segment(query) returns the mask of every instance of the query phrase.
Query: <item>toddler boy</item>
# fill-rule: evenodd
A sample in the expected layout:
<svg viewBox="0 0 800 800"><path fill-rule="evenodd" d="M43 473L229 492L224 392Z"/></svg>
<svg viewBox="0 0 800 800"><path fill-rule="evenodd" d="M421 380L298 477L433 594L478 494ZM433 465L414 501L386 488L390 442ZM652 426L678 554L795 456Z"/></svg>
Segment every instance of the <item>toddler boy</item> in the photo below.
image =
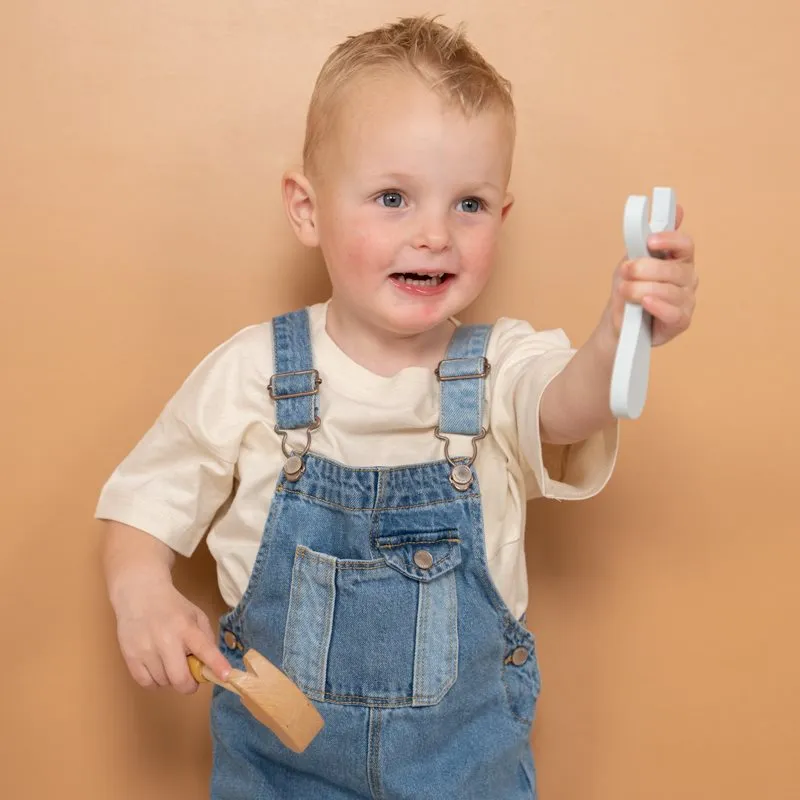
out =
<svg viewBox="0 0 800 800"><path fill-rule="evenodd" d="M510 86L460 33L428 19L412 18L352 37L336 48L321 71L310 102L302 171L286 173L282 188L289 222L302 244L322 250L333 288L329 300L244 329L216 348L195 368L105 485L95 514L108 522L104 564L123 657L137 683L195 690L185 656L194 653L224 679L230 666L242 667L242 653L253 647L286 672L318 707L326 726L303 754L290 752L252 718L233 694L215 688L211 713L214 754L211 796L217 800L264 798L534 798L535 775L529 740L540 683L534 638L523 623L528 593L523 546L526 501L534 496L578 500L596 495L610 479L617 450L617 423L609 413L609 383L624 301L641 302L654 316L654 343L661 344L687 328L694 306L693 242L678 231L655 236L649 244L669 257L621 263L615 273L612 294L590 339L576 351L561 330L538 331L525 321L501 318L492 325L461 326L457 315L479 296L490 275L501 228L514 202L507 190L516 128ZM229 607L216 632L201 611L178 592L170 579L175 555L191 556L204 537L217 562L220 590Z"/></svg>

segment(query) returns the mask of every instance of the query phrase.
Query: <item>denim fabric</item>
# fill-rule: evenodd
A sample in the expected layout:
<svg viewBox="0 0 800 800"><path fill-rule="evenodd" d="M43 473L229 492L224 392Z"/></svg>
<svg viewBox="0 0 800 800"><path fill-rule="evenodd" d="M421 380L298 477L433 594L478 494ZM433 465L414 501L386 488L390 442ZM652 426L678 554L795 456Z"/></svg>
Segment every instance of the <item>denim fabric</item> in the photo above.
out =
<svg viewBox="0 0 800 800"><path fill-rule="evenodd" d="M318 394L314 392L316 376L312 359L309 321L307 311L303 309L276 318L273 323L273 352L275 371L271 380L271 389L276 406L276 423L281 430L289 430L310 426L318 414Z"/></svg>
<svg viewBox="0 0 800 800"><path fill-rule="evenodd" d="M491 330L490 326L483 325L462 326L456 329L451 341L446 358L439 366L439 374L441 382L440 432L475 436L480 433L483 414L484 379L454 380L452 378L485 374L488 364L484 357L486 345Z"/></svg>
<svg viewBox="0 0 800 800"><path fill-rule="evenodd" d="M292 753L250 715L235 695L215 686L211 714L213 741L212 800L322 799L423 800L536 800L535 775L529 739L540 683L534 638L505 606L489 575L484 547L480 490L477 479L463 492L449 482L450 464L445 460L396 468L350 468L314 454L304 455L305 471L296 482L279 477L250 582L239 604L220 619L219 647L234 666L242 668L242 653L253 647L286 672L310 698L325 719L325 726L303 754ZM481 378L453 382L442 402L465 406L476 401L474 386L484 387ZM282 353L282 372L289 355L298 369L309 369L310 353ZM482 352L457 357L481 358L488 331L474 332Z"/></svg>

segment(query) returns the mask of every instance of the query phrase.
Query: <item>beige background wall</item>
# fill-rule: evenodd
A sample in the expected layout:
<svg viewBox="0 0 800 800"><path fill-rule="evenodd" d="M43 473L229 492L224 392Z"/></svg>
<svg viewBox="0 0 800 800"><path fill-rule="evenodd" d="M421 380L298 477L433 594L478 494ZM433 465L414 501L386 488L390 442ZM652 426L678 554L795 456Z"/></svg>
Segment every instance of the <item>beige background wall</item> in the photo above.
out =
<svg viewBox="0 0 800 800"><path fill-rule="evenodd" d="M148 693L135 686L124 671L100 577L93 509L100 486L194 364L214 345L246 324L325 296L327 285L319 262L295 243L280 209L279 174L299 156L304 109L316 71L334 43L349 33L413 11L445 12L445 21L467 20L472 37L515 85L521 129L513 186L517 200L492 288L468 317L522 316L540 327L563 326L578 345L595 325L620 248L624 198L663 183L675 186L697 245L701 300L693 329L677 343L656 353L646 415L623 426L619 468L605 494L581 505L539 504L532 509L530 530L531 624L540 637L544 690L534 738L543 800L784 799L800 797L798 657L800 522L797 500L798 373L796 236L800 209L798 5L792 0L648 3L629 0L540 2L295 2L291 0L132 2L4 0L0 5L0 307L3 545L0 551L0 611L3 621L0 798L166 799L204 797L209 755L205 690L189 698ZM181 587L215 614L220 610L208 556L178 570Z"/></svg>

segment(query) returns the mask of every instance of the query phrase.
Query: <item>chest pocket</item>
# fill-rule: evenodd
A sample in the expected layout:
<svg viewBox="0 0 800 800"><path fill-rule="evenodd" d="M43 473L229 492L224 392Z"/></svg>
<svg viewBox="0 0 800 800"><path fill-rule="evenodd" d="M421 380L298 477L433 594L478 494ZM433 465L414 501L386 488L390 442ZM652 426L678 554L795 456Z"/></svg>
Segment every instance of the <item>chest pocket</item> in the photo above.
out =
<svg viewBox="0 0 800 800"><path fill-rule="evenodd" d="M335 703L387 707L434 705L441 701L457 677L458 651L456 568L461 562L460 543L454 531L398 533L375 541L380 557L372 560L345 560L298 545L295 550L288 612L284 640L283 669L312 699Z"/></svg>

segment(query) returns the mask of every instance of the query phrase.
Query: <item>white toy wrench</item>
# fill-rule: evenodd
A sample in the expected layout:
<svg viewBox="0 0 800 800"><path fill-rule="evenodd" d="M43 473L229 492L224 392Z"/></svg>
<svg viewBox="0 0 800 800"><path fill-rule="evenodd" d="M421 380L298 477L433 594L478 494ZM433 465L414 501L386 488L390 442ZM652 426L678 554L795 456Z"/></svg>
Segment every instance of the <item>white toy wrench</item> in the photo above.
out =
<svg viewBox="0 0 800 800"><path fill-rule="evenodd" d="M610 393L610 407L613 415L618 418L637 419L643 410L648 387L651 347L652 317L640 304L628 302L625 306L621 329L612 373ZM676 215L676 205L675 192L670 188L658 187L653 190L652 214L648 224L648 198L644 196L629 196L624 211L623 230L628 259L633 259L659 255L648 251L646 238L653 233L675 229Z"/></svg>

